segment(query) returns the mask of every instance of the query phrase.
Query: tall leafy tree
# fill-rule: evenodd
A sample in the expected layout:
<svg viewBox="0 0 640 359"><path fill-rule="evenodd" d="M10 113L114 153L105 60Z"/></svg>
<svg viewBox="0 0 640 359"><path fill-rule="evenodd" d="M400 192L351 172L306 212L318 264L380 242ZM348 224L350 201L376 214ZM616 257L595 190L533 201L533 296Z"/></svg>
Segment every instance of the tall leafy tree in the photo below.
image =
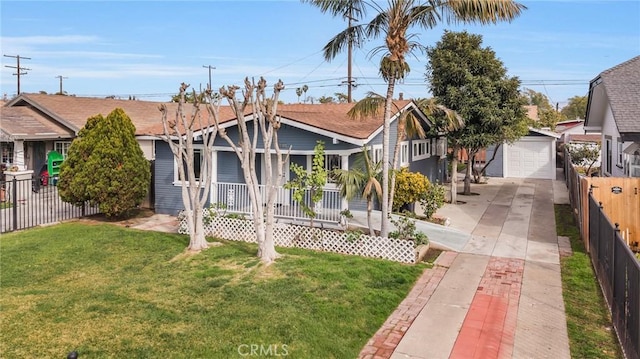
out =
<svg viewBox="0 0 640 359"><path fill-rule="evenodd" d="M389 173L389 164L390 120L395 84L405 78L410 70L405 57L422 46L412 40L416 35L408 32L414 27L429 29L435 27L439 21L489 24L507 20L511 20L518 16L525 7L511 0L460 0L456 1L438 0L389 0L382 5L375 1L351 0L302 0L317 7L323 12L350 18L367 15L364 9L371 8L375 14L371 21L353 26L349 26L331 39L324 48L325 59L329 61L333 59L346 48L363 46L366 39L384 38L384 45L374 49L372 55L383 53L380 63L380 74L387 84L383 131L383 173ZM389 176L384 175L382 189L381 236L387 236L389 232L389 214L390 210L389 189Z"/></svg>
<svg viewBox="0 0 640 359"><path fill-rule="evenodd" d="M575 96L570 98L568 104L559 111L565 116L567 120L585 119L586 115L587 101L587 96Z"/></svg>
<svg viewBox="0 0 640 359"><path fill-rule="evenodd" d="M537 121L531 121L531 125L537 128L546 127L554 129L557 123L566 119L566 116L555 109L546 95L531 89L525 89L523 93L528 105L533 105L537 106L538 113L538 117ZM586 106L585 111L586 113Z"/></svg>
<svg viewBox="0 0 640 359"><path fill-rule="evenodd" d="M105 117L99 115L89 118L70 147L66 159L61 166L58 187L60 196L64 201L76 204L80 204L86 201L97 204L102 212L108 216L125 217L143 201L148 192L151 174L150 169L150 164L145 158L135 136L135 127L130 119L122 109L116 108Z"/></svg>
<svg viewBox="0 0 640 359"><path fill-rule="evenodd" d="M443 37L435 46L428 49L429 62L426 75L427 80L431 85L431 91L440 103L458 113L465 121L465 127L449 133L448 138L455 152L464 148L469 156L464 189L466 194L470 193L473 159L479 151L493 145L514 141L528 132L528 125L524 106L525 102L519 91L520 82L517 77L508 77L506 68L490 48L481 48L482 36L462 32L453 32L445 31Z"/></svg>

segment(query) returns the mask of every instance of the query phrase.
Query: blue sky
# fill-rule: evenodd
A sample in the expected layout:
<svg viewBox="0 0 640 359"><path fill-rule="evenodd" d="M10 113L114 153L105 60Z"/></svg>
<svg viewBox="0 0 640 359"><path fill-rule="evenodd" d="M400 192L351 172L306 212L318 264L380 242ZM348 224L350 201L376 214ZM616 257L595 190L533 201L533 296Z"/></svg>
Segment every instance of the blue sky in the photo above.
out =
<svg viewBox="0 0 640 359"><path fill-rule="evenodd" d="M60 83L57 76L63 76L63 91L80 96L102 97L112 95L124 98L133 95L142 100L166 101L184 81L197 89L206 87L210 75L206 66L213 66L212 81L214 90L223 85L240 84L245 77L265 77L271 85L281 78L287 86L280 99L286 102L297 102L296 88L306 84L309 88L306 97L332 96L337 92L346 93L347 53L328 63L323 59L321 50L328 40L347 25L341 18L335 18L299 1L112 1L2 1L0 5L0 30L2 54L32 58L21 60L21 66L31 69L21 77L21 92L58 92ZM481 34L484 46L492 48L508 70L508 75L520 77L523 86L543 93L562 108L569 97L587 94L589 81L602 71L640 54L640 0L522 1L529 9L513 22L481 27L468 25L442 25L430 30L413 29L422 45L434 46L446 29ZM354 92L354 99L361 99L369 91L385 93L385 85L378 75L379 55L371 56L370 50L384 43L381 38L367 43L354 54L353 74L358 85ZM410 59L411 74L397 89L406 97L430 97L424 78L426 55L418 53ZM16 70L5 66L16 66L16 59L2 56L0 92L11 97L16 93Z"/></svg>

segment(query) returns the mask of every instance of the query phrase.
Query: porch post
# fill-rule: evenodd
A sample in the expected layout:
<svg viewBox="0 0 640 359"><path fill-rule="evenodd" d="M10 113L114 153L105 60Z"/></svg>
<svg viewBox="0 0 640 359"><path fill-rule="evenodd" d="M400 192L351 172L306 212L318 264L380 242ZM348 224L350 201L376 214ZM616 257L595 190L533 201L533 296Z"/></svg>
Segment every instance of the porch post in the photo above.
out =
<svg viewBox="0 0 640 359"><path fill-rule="evenodd" d="M218 197L217 174L217 151L212 150L211 154L212 158L211 163L211 181L210 200L210 204L213 205L218 203Z"/></svg>
<svg viewBox="0 0 640 359"><path fill-rule="evenodd" d="M14 140L14 147L13 160L12 158L13 163L11 164L18 166L19 171L26 170L25 161L25 155L24 140Z"/></svg>
<svg viewBox="0 0 640 359"><path fill-rule="evenodd" d="M349 155L342 155L341 158L341 169L347 171L349 170ZM340 210L342 211L348 209L348 202L346 198L342 196L341 201L341 206Z"/></svg>

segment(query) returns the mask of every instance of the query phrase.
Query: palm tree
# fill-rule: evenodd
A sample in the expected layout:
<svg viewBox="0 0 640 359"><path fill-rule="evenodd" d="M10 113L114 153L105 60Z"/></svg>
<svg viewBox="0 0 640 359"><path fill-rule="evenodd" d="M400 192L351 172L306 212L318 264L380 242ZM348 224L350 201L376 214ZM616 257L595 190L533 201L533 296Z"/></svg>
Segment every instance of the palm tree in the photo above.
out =
<svg viewBox="0 0 640 359"><path fill-rule="evenodd" d="M421 139L426 138L426 134L420 120L410 112L405 111L399 113L396 143L393 154L392 170L388 173L390 177L389 203L393 203L395 192L395 171L399 166L401 143L404 139L417 137ZM369 92L363 100L358 101L348 113L351 118L356 118L360 117L364 118L378 115L379 110L384 107L386 99L381 95ZM401 110L394 104L397 111Z"/></svg>
<svg viewBox="0 0 640 359"><path fill-rule="evenodd" d="M353 167L349 170L337 169L333 170L332 177L338 185L340 190L340 195L348 200L350 200L358 196L367 200L367 223L369 230L369 234L373 236L375 233L371 220L374 199L381 197L383 192L380 182L381 173L381 162L373 163L369 157L369 151L365 146L361 154L355 158Z"/></svg>
<svg viewBox="0 0 640 359"><path fill-rule="evenodd" d="M388 0L386 9L374 1L352 0L302 0L319 8L323 12L329 12L333 14L349 14L349 8L363 8L367 5L374 9L378 14L368 23L349 27L332 38L324 48L325 59L329 61L333 59L347 46L362 46L364 39L384 36L385 45L374 49L373 54L384 51L380 64L380 73L387 84L383 131L383 173L389 173L389 135L391 108L396 81L402 81L411 69L404 58L416 49L423 49L418 43L410 41L416 34L407 34L410 28L416 26L426 29L433 28L441 20L450 23L458 22L488 24L511 20L518 16L525 7L511 0ZM381 235L386 237L389 232L389 176L383 176L382 216Z"/></svg>
<svg viewBox="0 0 640 359"><path fill-rule="evenodd" d="M298 103L300 103L300 97L302 94L303 93L302 88L298 87L297 89L296 87L296 94L298 98Z"/></svg>

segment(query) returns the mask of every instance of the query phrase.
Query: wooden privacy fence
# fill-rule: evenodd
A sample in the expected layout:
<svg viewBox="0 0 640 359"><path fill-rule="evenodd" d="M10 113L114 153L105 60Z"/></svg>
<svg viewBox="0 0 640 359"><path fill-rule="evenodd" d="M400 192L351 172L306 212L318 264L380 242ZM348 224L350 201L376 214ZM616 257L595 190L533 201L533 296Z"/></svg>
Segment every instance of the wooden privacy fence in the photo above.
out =
<svg viewBox="0 0 640 359"><path fill-rule="evenodd" d="M639 246L640 242L640 178L599 177L585 178L580 179L585 184L581 186L582 190L582 203L588 203L588 194L591 189L594 199L600 203L606 216L614 223L618 223L622 239L635 251L640 250ZM585 222L588 227L588 221L583 221Z"/></svg>
<svg viewBox="0 0 640 359"><path fill-rule="evenodd" d="M620 230L620 234L634 251L640 251L640 195L640 178L608 177L586 177L578 173L571 163L571 155L565 148L565 157L564 170L571 203L578 223L585 246L589 251L589 243L588 239L589 233L589 192L592 191L595 201L601 203L605 214L612 224L618 223Z"/></svg>

